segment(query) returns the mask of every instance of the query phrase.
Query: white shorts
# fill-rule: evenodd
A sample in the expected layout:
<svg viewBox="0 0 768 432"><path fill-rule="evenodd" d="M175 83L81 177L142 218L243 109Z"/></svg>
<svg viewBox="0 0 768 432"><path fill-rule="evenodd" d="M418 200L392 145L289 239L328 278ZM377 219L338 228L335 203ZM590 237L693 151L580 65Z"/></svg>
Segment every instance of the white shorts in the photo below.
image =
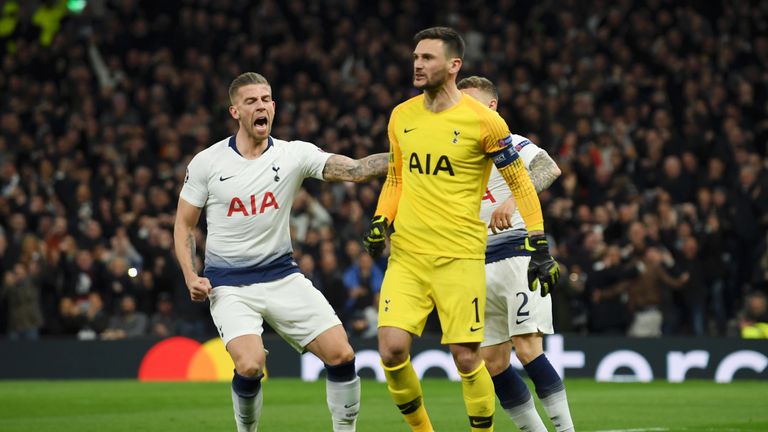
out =
<svg viewBox="0 0 768 432"><path fill-rule="evenodd" d="M211 316L225 345L236 337L249 334L261 335L263 331L263 320L267 321L276 332L300 353L305 351L305 347L323 332L341 323L334 311L325 298L302 273L295 273L281 279L264 283L257 283L246 286L216 286L209 295Z"/></svg>
<svg viewBox="0 0 768 432"><path fill-rule="evenodd" d="M485 337L480 346L490 346L506 342L513 336L533 333L554 334L553 328L551 294L543 298L538 290L533 292L528 289L527 270L530 258L521 256L508 258L486 265L486 278L487 294L485 317Z"/></svg>

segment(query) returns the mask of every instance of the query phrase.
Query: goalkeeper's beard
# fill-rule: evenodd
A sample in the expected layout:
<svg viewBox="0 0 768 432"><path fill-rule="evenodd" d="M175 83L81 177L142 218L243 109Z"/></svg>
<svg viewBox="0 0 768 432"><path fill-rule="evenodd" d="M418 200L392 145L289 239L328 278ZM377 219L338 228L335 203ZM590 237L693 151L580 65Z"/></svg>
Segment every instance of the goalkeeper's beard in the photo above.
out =
<svg viewBox="0 0 768 432"><path fill-rule="evenodd" d="M440 73L436 73L433 77L426 76L426 83L420 86L414 83L414 86L418 89L425 92L435 92L443 88L447 80L447 71L441 71ZM414 79L415 82L415 76Z"/></svg>

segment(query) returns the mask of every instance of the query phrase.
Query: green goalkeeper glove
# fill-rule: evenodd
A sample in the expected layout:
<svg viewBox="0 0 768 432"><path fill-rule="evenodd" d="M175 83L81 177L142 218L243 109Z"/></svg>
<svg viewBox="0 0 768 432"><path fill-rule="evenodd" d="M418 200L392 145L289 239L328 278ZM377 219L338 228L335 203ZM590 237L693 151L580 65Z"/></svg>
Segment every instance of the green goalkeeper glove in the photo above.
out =
<svg viewBox="0 0 768 432"><path fill-rule="evenodd" d="M388 225L388 219L384 216L373 216L370 227L363 240L365 250L374 258L380 257L385 247L385 242Z"/></svg>
<svg viewBox="0 0 768 432"><path fill-rule="evenodd" d="M531 252L531 259L528 268L528 281L530 291L536 291L541 286L541 293L542 297L546 297L558 282L560 274L559 264L550 256L547 239L542 235L526 238L525 243L526 249Z"/></svg>

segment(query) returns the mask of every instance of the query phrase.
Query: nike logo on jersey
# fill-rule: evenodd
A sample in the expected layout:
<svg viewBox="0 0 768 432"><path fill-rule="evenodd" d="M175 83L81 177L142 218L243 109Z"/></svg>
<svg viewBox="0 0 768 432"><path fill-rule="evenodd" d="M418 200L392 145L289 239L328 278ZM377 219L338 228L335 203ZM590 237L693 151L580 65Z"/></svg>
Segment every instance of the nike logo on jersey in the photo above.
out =
<svg viewBox="0 0 768 432"><path fill-rule="evenodd" d="M235 176L234 175L226 177L220 176L219 180L222 181L222 182L231 178Z"/></svg>
<svg viewBox="0 0 768 432"><path fill-rule="evenodd" d="M516 319L516 324L518 324L518 325L523 323L530 319L531 318L527 318L522 320Z"/></svg>
<svg viewBox="0 0 768 432"><path fill-rule="evenodd" d="M476 328L474 327L470 327L470 332L475 332L483 328L482 326Z"/></svg>
<svg viewBox="0 0 768 432"><path fill-rule="evenodd" d="M416 129L417 128L410 128L412 129L404 128L404 133L406 134Z"/></svg>
<svg viewBox="0 0 768 432"><path fill-rule="evenodd" d="M348 408L347 409L359 404L359 402L355 402L351 404L344 404L344 408Z"/></svg>

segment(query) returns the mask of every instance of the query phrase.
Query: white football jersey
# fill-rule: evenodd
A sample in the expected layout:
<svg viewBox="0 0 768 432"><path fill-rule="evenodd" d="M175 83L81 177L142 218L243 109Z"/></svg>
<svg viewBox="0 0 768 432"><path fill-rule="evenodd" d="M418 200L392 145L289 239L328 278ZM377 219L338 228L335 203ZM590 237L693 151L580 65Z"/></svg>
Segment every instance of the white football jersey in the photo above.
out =
<svg viewBox="0 0 768 432"><path fill-rule="evenodd" d="M313 144L301 141L285 141L269 137L267 150L256 160L245 159L236 148L234 135L209 147L195 156L189 164L185 181L180 194L183 199L196 207L205 208L207 231L204 273L214 287L222 285L238 286L279 279L300 270L292 258L289 217L294 198L304 179L310 177L321 179L324 166L331 154L324 152Z"/></svg>
<svg viewBox="0 0 768 432"><path fill-rule="evenodd" d="M527 234L524 221L517 209L513 216L512 228L494 234L488 228L488 239L486 253L486 263L494 262L510 256L520 255L520 253L513 253L516 246L522 245ZM512 195L511 191L505 180L493 165L485 194L481 202L480 217L488 226L493 211ZM526 169L529 169L530 163L538 153L545 151L525 137L513 134L512 144L520 156Z"/></svg>

